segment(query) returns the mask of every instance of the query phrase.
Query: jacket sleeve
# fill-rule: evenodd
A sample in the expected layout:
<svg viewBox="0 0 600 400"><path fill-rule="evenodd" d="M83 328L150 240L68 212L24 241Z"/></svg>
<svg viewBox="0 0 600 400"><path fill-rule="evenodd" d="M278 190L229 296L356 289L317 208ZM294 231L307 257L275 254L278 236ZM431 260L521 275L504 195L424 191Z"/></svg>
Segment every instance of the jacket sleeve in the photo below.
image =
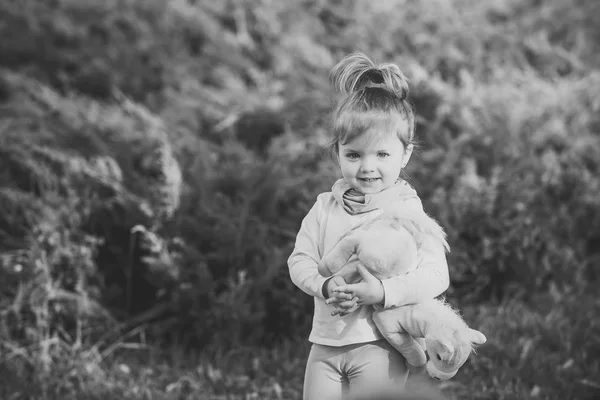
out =
<svg viewBox="0 0 600 400"><path fill-rule="evenodd" d="M446 291L450 285L448 264L446 258L447 245L443 236L443 230L438 226L440 234L425 234L418 249L418 260L416 269L404 274L382 280L384 291L384 309L417 303L437 297ZM413 211L425 215L419 200L409 206ZM431 223L437 224L431 219Z"/></svg>
<svg viewBox="0 0 600 400"><path fill-rule="evenodd" d="M303 220L299 231L297 235L294 249L288 260L288 266L291 279L294 284L306 293L314 297L325 298L322 291L323 285L328 278L321 276L318 271L318 262L321 257L318 246L320 230L319 217L322 210L324 201L321 194L315 203Z"/></svg>

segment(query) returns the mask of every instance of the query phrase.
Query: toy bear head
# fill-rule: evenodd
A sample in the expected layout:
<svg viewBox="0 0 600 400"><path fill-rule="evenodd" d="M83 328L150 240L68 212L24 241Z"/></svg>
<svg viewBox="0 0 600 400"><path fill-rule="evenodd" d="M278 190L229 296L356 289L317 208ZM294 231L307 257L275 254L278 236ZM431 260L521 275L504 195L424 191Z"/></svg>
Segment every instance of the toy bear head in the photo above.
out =
<svg viewBox="0 0 600 400"><path fill-rule="evenodd" d="M484 334L476 330L468 328L466 324L458 329L444 329L443 331L433 332L425 338L426 347L429 358L426 367L428 374L433 378L439 380L446 380L452 378L467 360L472 351L474 351L474 345L485 343L487 339Z"/></svg>

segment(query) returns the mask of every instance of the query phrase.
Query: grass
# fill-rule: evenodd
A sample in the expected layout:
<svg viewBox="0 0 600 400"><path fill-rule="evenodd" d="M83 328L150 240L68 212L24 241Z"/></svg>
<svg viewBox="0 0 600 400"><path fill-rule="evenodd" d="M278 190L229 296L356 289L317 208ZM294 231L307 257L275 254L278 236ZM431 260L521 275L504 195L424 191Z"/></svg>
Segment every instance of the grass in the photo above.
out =
<svg viewBox="0 0 600 400"><path fill-rule="evenodd" d="M133 399L301 399L304 365L310 347L305 338L289 339L270 348L251 346L231 348L212 346L202 349L183 349L181 345L151 346L143 342L143 329L138 329L135 341L119 341L101 351L95 347L77 348L53 338L39 344L39 350L10 348L9 343L3 342L0 366L3 398L20 399L91 399L110 398ZM441 393L445 399L556 399L591 400L600 395L600 362L593 357L600 349L600 323L596 316L600 310L600 302L592 294L562 295L541 295L527 303L515 300L499 305L484 305L462 308L468 322L486 334L488 342L482 345L453 379L440 383L430 379L412 382ZM27 376L14 371L29 372L34 384L27 382ZM21 363L24 368L14 368Z"/></svg>
<svg viewBox="0 0 600 400"><path fill-rule="evenodd" d="M96 399L104 397L126 399L282 399L301 399L302 369L309 348L304 340L303 343L288 342L271 349L251 347L206 352L184 351L178 346L163 349L135 344L120 343L115 353L103 359L93 350L63 356L60 360L56 360L51 372L44 372L42 367L34 374L33 385L13 372L14 367L9 368L5 359L0 364L0 377L3 383L0 393L3 398L26 399Z"/></svg>

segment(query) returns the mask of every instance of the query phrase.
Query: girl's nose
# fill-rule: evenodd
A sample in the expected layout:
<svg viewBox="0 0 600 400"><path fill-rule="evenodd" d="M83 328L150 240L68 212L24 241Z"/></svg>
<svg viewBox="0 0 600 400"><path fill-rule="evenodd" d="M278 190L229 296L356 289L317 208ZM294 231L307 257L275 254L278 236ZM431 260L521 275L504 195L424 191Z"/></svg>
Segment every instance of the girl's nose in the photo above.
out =
<svg viewBox="0 0 600 400"><path fill-rule="evenodd" d="M361 171L364 172L370 172L374 170L374 165L373 161L368 158L365 158L361 164Z"/></svg>

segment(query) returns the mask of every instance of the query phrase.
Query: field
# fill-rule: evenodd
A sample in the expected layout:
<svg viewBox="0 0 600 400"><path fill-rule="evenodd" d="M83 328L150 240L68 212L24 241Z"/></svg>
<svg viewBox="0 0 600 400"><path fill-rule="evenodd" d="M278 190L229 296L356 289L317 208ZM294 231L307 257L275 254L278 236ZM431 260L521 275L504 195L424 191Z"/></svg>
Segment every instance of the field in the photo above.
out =
<svg viewBox="0 0 600 400"><path fill-rule="evenodd" d="M489 339L450 382L413 381L433 399L594 399L600 397L600 301L597 293L600 253L600 4L595 0L404 0L348 1L196 0L11 0L0 2L0 399L300 399L313 301L290 282L286 264L302 219L320 192L329 190L339 171L321 149L327 144L333 95L328 82L328 70L349 51L362 50L377 62L397 62L411 82L410 98L417 111L418 150L407 170L428 211L446 229L452 250L448 257L452 282L445 298Z"/></svg>

